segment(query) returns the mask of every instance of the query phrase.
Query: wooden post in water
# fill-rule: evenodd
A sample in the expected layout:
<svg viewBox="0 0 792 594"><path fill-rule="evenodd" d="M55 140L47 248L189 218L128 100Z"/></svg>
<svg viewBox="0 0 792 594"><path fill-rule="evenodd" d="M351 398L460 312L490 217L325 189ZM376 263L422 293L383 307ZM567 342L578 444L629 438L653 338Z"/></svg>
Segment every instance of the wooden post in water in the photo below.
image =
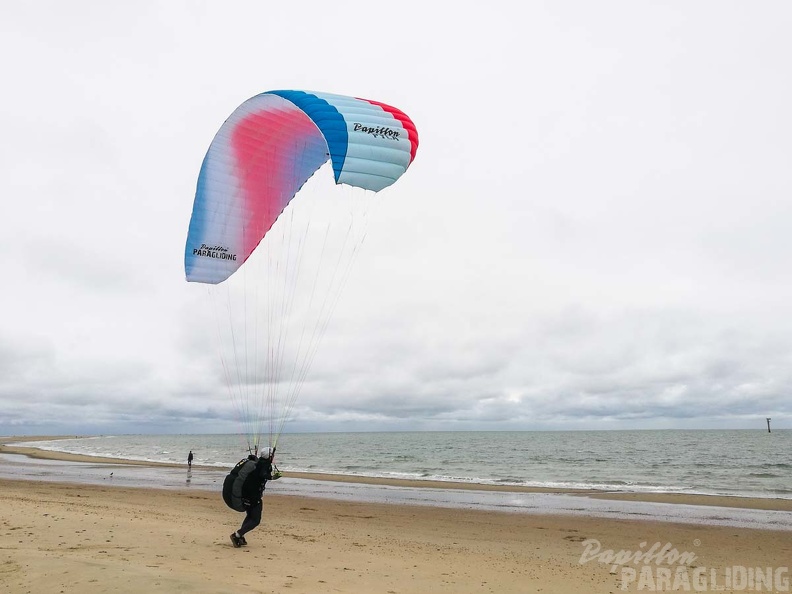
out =
<svg viewBox="0 0 792 594"><path fill-rule="evenodd" d="M771 418L766 418L768 430L768 433L771 433L770 424Z"/></svg>

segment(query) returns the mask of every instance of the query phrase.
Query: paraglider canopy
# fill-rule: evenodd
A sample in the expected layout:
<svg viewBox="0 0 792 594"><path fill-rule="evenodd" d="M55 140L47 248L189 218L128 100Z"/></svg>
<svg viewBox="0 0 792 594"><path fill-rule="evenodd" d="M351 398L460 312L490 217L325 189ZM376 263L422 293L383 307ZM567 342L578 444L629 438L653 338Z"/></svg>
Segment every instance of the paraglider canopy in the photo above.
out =
<svg viewBox="0 0 792 594"><path fill-rule="evenodd" d="M382 190L397 181L414 159L418 145L418 136L412 121L400 110L382 103L346 96L300 91L270 91L251 98L236 109L217 133L207 153L200 172L185 253L185 273L188 281L214 284L224 281L244 263L300 188L327 160L331 160L336 182L374 191Z"/></svg>

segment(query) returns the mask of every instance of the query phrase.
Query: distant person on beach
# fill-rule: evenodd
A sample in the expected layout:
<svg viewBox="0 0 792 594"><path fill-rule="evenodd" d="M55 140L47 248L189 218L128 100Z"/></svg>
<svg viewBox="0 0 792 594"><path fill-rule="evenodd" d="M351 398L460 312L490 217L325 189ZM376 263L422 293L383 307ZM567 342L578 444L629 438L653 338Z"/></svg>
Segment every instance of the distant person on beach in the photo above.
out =
<svg viewBox="0 0 792 594"><path fill-rule="evenodd" d="M246 515L240 528L229 536L235 549L248 544L244 535L257 527L261 521L263 505L262 499L267 481L272 479L272 460L270 452L257 459L255 455L249 455L247 459L240 462L235 469L239 478L235 481L240 488L241 508L245 511ZM224 499L226 498L227 490L224 484ZM233 487L230 491L236 491ZM238 509L236 506L231 509Z"/></svg>
<svg viewBox="0 0 792 594"><path fill-rule="evenodd" d="M190 450L187 458L188 466L188 468L191 468L192 462L194 457L192 451Z"/></svg>

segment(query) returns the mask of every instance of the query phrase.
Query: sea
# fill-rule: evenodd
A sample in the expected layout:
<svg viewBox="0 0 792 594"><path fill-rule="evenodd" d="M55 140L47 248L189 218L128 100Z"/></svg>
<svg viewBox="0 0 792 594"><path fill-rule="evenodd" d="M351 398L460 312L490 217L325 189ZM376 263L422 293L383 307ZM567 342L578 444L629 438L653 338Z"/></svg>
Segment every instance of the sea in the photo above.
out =
<svg viewBox="0 0 792 594"><path fill-rule="evenodd" d="M589 489L612 492L699 494L792 499L792 429L774 429L772 433L756 430L543 431L539 432L383 432L282 434L278 446L275 463L285 475L295 472L469 483L484 485L508 485L562 489ZM23 445L54 451L133 460L185 464L189 450L194 453L194 465L227 469L247 454L243 439L239 435L182 434L178 435L106 435L27 443Z"/></svg>

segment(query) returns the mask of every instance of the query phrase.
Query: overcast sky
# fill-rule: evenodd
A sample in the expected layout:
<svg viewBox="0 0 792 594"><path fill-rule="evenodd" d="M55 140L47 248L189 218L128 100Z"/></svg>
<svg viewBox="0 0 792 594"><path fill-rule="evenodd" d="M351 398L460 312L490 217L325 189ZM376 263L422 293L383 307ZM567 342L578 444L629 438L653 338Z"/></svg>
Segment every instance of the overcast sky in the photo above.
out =
<svg viewBox="0 0 792 594"><path fill-rule="evenodd" d="M371 98L397 106L411 116L421 136L417 159L399 182L379 195L383 200L294 413L293 430L469 429L761 428L768 415L776 427L792 427L792 6L787 2L516 2L315 2L140 2L4 2L0 10L0 139L0 253L4 262L0 303L0 434L234 431L215 351L205 349L204 292L184 280L183 251L201 161L216 130L239 103L269 89L309 89Z"/></svg>

